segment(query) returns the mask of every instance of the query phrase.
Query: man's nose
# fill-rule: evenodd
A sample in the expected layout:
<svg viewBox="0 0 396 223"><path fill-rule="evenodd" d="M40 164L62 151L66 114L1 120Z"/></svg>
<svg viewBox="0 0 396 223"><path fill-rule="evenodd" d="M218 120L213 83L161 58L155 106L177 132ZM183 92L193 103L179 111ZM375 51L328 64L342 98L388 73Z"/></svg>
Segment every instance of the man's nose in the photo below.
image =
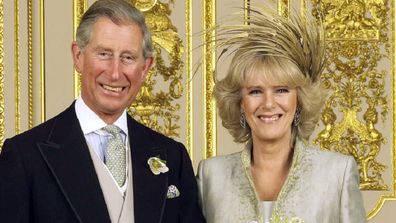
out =
<svg viewBox="0 0 396 223"><path fill-rule="evenodd" d="M110 75L113 80L117 80L119 78L120 74L120 60L118 58L114 58L111 62L109 70Z"/></svg>

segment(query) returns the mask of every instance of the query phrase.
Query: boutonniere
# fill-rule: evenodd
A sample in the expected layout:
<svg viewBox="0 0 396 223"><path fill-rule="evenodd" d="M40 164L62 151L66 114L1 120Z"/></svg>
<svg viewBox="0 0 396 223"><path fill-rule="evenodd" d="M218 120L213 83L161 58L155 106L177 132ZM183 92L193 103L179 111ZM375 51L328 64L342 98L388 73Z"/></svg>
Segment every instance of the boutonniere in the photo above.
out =
<svg viewBox="0 0 396 223"><path fill-rule="evenodd" d="M150 168L150 169L154 175L159 175L161 173L165 173L169 171L169 169L166 165L166 161L159 158L159 156L155 157L150 157L147 162Z"/></svg>

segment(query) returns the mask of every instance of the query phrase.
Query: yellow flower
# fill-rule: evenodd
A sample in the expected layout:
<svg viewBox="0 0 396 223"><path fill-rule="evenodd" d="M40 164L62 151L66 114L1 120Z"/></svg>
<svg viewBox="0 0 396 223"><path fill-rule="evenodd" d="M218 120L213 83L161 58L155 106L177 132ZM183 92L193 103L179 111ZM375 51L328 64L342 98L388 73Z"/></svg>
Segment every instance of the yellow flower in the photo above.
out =
<svg viewBox="0 0 396 223"><path fill-rule="evenodd" d="M150 158L149 158L148 162L147 162L149 166L151 171L152 171L154 175L159 175L161 173L165 173L169 171L169 169L166 165L166 161L161 159L158 157L152 157Z"/></svg>

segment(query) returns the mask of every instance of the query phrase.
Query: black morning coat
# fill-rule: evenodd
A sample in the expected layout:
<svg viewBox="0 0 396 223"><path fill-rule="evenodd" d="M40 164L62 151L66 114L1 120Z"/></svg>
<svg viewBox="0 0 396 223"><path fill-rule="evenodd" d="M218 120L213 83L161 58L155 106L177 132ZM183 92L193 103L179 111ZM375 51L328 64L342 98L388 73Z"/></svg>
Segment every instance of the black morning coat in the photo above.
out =
<svg viewBox="0 0 396 223"><path fill-rule="evenodd" d="M32 129L9 139L5 140L0 157L0 222L9 223L110 223L110 219L105 201L85 139L75 112L74 104L55 117ZM152 130L140 124L128 115L127 121L131 151L133 175L134 203L134 209L135 223L184 223L205 222L198 204L197 186L190 159L183 145ZM168 172L155 175L151 172L147 163L148 159L157 156L164 160L169 168ZM167 199L167 190L169 185L174 185L180 190L180 197Z"/></svg>

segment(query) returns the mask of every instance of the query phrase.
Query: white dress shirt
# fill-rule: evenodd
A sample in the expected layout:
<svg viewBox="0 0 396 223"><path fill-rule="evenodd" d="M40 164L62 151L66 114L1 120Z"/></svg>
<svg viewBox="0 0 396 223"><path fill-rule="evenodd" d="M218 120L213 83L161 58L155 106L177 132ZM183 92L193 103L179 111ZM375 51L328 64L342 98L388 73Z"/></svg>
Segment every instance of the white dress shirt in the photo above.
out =
<svg viewBox="0 0 396 223"><path fill-rule="evenodd" d="M75 103L75 109L77 117L83 132L84 136L89 147L93 149L98 156L102 161L106 160L106 153L105 149L110 136L110 134L101 129L108 125L93 111L88 107L80 96ZM125 144L126 152L130 151L129 150L129 142L127 122L127 118L126 109L122 114L113 124L119 127L122 131L121 136ZM123 193L124 193L127 187L128 179L126 179L124 185L118 189ZM126 171L128 170L128 166L126 164ZM115 180L114 178L114 182L118 185ZM110 176L111 174L109 170Z"/></svg>

